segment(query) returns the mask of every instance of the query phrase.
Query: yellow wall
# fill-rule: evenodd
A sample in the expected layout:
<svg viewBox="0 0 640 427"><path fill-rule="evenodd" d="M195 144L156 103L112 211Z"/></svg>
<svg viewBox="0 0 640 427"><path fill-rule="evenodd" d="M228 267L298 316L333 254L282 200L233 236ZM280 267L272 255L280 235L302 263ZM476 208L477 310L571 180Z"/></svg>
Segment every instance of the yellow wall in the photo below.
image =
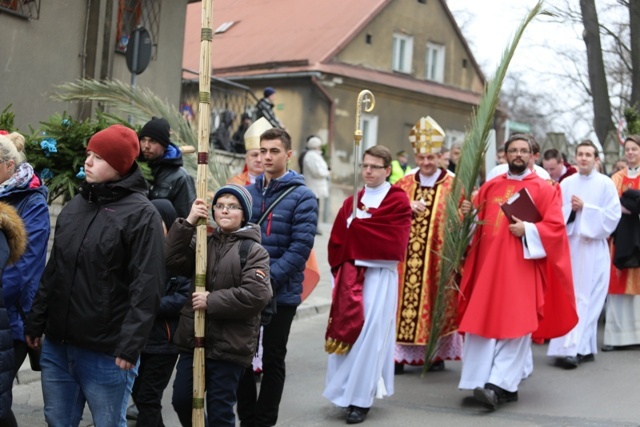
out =
<svg viewBox="0 0 640 427"><path fill-rule="evenodd" d="M428 1L425 5L414 0L397 0L392 2L360 32L356 38L337 55L336 59L341 62L356 65L360 65L377 70L392 72L392 59L393 33L400 33L413 37L413 48L412 75L418 79L424 79L425 73L426 47L428 42L445 45L445 61L444 84L480 93L483 86L478 72L473 66L462 41L439 1ZM372 41L370 45L366 43L366 34L371 35ZM465 69L462 65L463 59L468 61Z"/></svg>

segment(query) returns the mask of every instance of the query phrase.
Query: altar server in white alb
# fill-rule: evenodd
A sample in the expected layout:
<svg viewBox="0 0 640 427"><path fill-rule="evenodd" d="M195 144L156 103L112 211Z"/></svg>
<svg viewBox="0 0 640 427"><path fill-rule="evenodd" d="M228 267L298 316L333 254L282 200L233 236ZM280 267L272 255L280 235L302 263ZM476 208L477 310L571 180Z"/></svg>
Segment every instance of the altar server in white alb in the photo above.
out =
<svg viewBox="0 0 640 427"><path fill-rule="evenodd" d="M610 254L607 239L615 229L621 217L621 208L616 187L610 178L598 172L595 167L599 152L593 142L586 140L576 146L576 160L579 173L568 177L561 182L563 202L563 210L569 241L576 305L579 319L578 323L567 335L550 340L547 356L557 356L557 364L566 369L575 369L581 363L594 360L594 356L597 352L597 322L604 304L610 280Z"/></svg>
<svg viewBox="0 0 640 427"><path fill-rule="evenodd" d="M326 350L330 353L327 370L326 385L323 396L338 406L347 408L346 424L356 424L364 421L375 397L391 396L394 391L394 360L395 326L398 286L397 263L403 260L408 242L412 214L410 204L404 190L389 184L385 179L390 175L392 156L388 148L378 145L365 150L361 167L365 187L357 193L356 215L353 219L353 196L346 199L334 222L328 246L328 256L334 279L333 297L326 337Z"/></svg>

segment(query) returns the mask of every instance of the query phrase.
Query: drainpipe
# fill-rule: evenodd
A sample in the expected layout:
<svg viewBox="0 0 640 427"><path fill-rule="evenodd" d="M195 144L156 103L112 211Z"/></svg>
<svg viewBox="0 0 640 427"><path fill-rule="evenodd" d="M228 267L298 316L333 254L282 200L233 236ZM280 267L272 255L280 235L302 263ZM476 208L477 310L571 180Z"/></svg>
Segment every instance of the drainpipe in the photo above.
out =
<svg viewBox="0 0 640 427"><path fill-rule="evenodd" d="M315 76L311 76L311 81L328 103L328 137L329 157L331 160L334 149L334 127L335 117L334 100L326 89ZM329 202L330 198L325 198L324 208L322 214L322 223L328 223L329 207Z"/></svg>

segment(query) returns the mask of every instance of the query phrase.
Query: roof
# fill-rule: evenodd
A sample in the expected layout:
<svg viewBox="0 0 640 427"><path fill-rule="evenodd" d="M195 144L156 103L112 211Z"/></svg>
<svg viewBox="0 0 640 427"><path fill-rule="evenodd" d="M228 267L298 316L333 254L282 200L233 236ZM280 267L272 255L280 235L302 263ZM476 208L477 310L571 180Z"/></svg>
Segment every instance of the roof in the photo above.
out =
<svg viewBox="0 0 640 427"><path fill-rule="evenodd" d="M236 22L227 32L214 35L212 46L212 69L230 68L255 64L282 63L300 61L312 64L324 61L339 47L349 40L351 36L376 16L377 12L392 0L328 0L314 1L292 0L216 0L214 3L212 27L214 31L223 23L232 21ZM200 48L201 3L194 3L187 6L183 68L197 70L199 66Z"/></svg>
<svg viewBox="0 0 640 427"><path fill-rule="evenodd" d="M470 92L406 76L351 65L335 63L332 59L372 21L392 0L215 0L212 27L214 31L224 23L234 22L226 32L213 35L211 63L212 73L219 77L240 78L265 74L310 71L332 73L357 78L356 74L370 80L397 87L433 94L445 92L444 98L460 99L461 93L467 102L478 103L479 96ZM183 56L183 69L199 71L201 16L201 2L187 5L185 38ZM444 0L440 0L455 30L459 35L468 54L480 77L484 78Z"/></svg>

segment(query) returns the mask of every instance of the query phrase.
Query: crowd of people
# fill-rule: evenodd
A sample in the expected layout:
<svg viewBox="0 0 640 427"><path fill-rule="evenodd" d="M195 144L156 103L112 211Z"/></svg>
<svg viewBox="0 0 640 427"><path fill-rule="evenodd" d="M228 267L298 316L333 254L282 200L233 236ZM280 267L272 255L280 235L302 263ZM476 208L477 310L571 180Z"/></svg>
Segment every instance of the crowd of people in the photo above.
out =
<svg viewBox="0 0 640 427"><path fill-rule="evenodd" d="M289 332L307 280L317 268L313 251L321 200L328 197L329 168L322 154L323 141L316 135L308 136L301 164L304 175L288 168L293 153L291 135L266 115L243 125L244 170L216 191L211 201L196 197L195 182L182 166L182 154L165 119L154 117L137 132L117 124L95 133L87 143L84 182L58 215L48 262L47 245L50 231L47 190L24 156L24 138L18 133L0 133L0 267L2 274L0 312L0 426L17 426L11 407L11 384L29 351L39 355L46 422L51 425L78 425L88 403L95 426L126 426L128 417L145 426L163 426L161 399L173 373L172 404L182 425L191 425L193 405L205 407L207 426L236 426L236 413L242 427L276 426L286 378L286 360ZM597 324L608 298L603 352L640 344L637 318L640 308L640 243L634 237L640 229L640 137L632 134L624 141L625 163L611 178L599 172L599 150L590 140L577 143L573 166L555 148L544 152L539 166L540 147L530 134L512 134L497 154L504 162L486 174L486 180L475 193L457 199L458 215L476 218L472 242L454 280L459 286L438 294L447 209L464 146L444 147L445 131L430 117L422 117L408 135L416 167L411 169L406 151L393 154L379 144L365 150L359 166L364 188L344 201L334 221L327 250L334 292L324 341L328 357L324 398L344 409L347 424L363 423L376 399L394 394L394 375L404 374L406 365L426 366L430 372L446 370L445 361L462 360L459 389L472 391L474 398L491 410L519 399L520 382L534 371L531 344L548 342L547 354L562 368L571 370L594 360L598 351ZM207 270L203 278L196 274L195 229L211 215L216 224L206 243ZM206 398L200 403L193 399L195 350L204 349ZM197 311L205 312L205 337L195 336L194 324ZM146 181L137 162L147 162L153 175ZM264 102L273 102L274 89L266 88ZM438 341L433 354L427 354L428 342Z"/></svg>
<svg viewBox="0 0 640 427"><path fill-rule="evenodd" d="M325 345L329 358L324 396L336 405L346 408L346 424L363 423L375 398L393 394L395 374L404 374L406 365L425 366L429 372L445 370L445 360L462 360L459 390L471 390L475 399L490 410L519 399L520 382L534 371L531 343L548 344L547 354L559 368L572 369L595 360L598 352L597 327L608 295L603 352L640 344L640 330L637 325L640 254L632 230L639 230L640 175L635 172L640 163L640 137L629 135L624 144L626 164L611 177L601 173L598 148L588 139L575 146L575 164L571 166L557 149L543 152L542 167L535 164L541 149L532 134L513 134L498 151L498 160L505 160L488 173L486 181L473 194L458 201L458 215L476 218L472 240L454 281L459 285L446 288L438 300L441 258L446 224L447 202L463 147L455 147L455 155L444 148L445 131L430 117L422 117L408 135L417 168L409 168L406 152L399 152L394 162L388 149L378 145L366 151L361 164L365 185L354 206L352 198L346 200L334 222L329 244L329 260L334 278L334 291ZM438 341L433 353L426 353L431 337ZM395 171L408 170L399 178L389 179ZM444 152L452 156L452 163L443 161ZM397 198L400 189L406 197Z"/></svg>

